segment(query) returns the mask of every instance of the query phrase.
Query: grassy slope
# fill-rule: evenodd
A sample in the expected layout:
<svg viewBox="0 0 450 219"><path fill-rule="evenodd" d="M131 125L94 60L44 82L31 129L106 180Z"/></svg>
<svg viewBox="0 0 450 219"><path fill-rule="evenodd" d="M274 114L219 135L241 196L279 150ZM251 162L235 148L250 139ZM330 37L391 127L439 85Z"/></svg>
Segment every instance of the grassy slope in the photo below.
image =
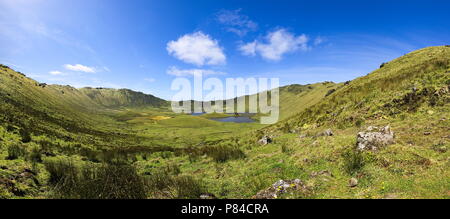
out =
<svg viewBox="0 0 450 219"><path fill-rule="evenodd" d="M8 69L2 68L0 94L5 103L1 103L2 113L0 131L0 157L6 157L9 145L20 141L19 132L7 130L10 123L22 128L39 127L35 130L46 130L43 136L33 136L32 142L23 144L28 150L34 147L43 147L41 139L46 139L55 145L57 156L69 156L81 163L91 163L92 157L79 152L79 148L95 148L103 144L118 146L146 146L164 144L178 147L195 146L192 150L202 150L198 143L215 140L220 141L207 143L215 147L239 148L245 152L246 158L231 159L223 163L215 163L213 159L215 155L195 156L191 154L173 154L168 156L155 153L134 157L132 164L138 168L140 173L151 173L168 165L178 165L183 175L202 179L207 189L221 198L248 198L280 179L301 178L311 189L311 194L295 194L290 197L335 198L381 198L386 197L409 198L448 198L450 188L448 164L449 153L449 101L448 96L450 47L433 47L414 52L391 62L384 67L366 76L354 80L348 85L316 84L320 88L296 94L291 87L289 95L282 95L282 117L286 120L263 130L275 136L275 143L260 147L255 143L261 133L250 132L259 126L255 124L225 124L187 115L175 115L162 109L134 108L114 110L112 114L101 105L72 88L56 86L38 87L35 82ZM345 164L352 160L344 157L354 146L356 133L367 125L382 125L391 124L397 136L397 143L377 152L368 152L360 155L364 161L364 166L352 172L346 171ZM36 192L41 188L31 182L18 181L13 190L0 183L0 197L11 197L11 193L18 189L31 197L47 196L46 192ZM0 180L14 176L32 164L23 158L15 160L0 160L0 165L8 168L0 170ZM294 130L312 135L326 128L332 128L336 135L332 137L314 137L298 138L298 134L287 133ZM38 180L45 185L48 176L42 165L38 164ZM311 172L329 169L334 177L312 177ZM348 188L349 177L357 177L361 183L355 188ZM168 116L172 119L158 121L152 120L152 116ZM332 88L340 88L333 94L323 99L325 93ZM294 112L299 114L289 117L284 112ZM417 89L416 94L411 94L413 86ZM310 103L308 109L304 103L307 99ZM12 196L24 196L20 193ZM65 89L63 95L60 89Z"/></svg>
<svg viewBox="0 0 450 219"><path fill-rule="evenodd" d="M33 165L29 157L39 153L43 160L47 160L71 157L81 164L87 164L105 159L105 152L119 150L126 156L128 150L132 151L141 150L147 151L162 150L174 150L173 148L189 147L205 140L215 140L238 133L244 133L248 130L252 130L262 127L258 124L252 124L242 125L230 123L224 124L202 118L185 115L177 115L167 110L165 101L140 93L127 90L97 89L92 90L84 89L79 90L68 86L50 85L41 84L5 66L0 66L0 108L1 112L0 121L0 166L5 169L0 169L0 197L31 197L48 196L40 192L42 187L46 185L47 175L42 162ZM43 184L37 186L35 179L21 179L18 175L27 169L33 169L39 172L37 180ZM10 160L6 159L11 153L10 148L19 147L19 157ZM166 116L170 118L166 120L154 120L155 116ZM15 182L9 180L19 177ZM153 108L156 106L164 106L161 108Z"/></svg>
<svg viewBox="0 0 450 219"><path fill-rule="evenodd" d="M280 119L284 119L292 116L297 113L302 111L314 105L324 98L329 91L333 89L339 89L344 84L337 84L330 82L326 82L322 83L318 83L309 85L291 85L280 88Z"/></svg>
<svg viewBox="0 0 450 219"><path fill-rule="evenodd" d="M305 85L301 85L295 84L282 87L279 88L279 99L280 115L280 119L284 119L289 117L317 103L326 96L329 91L334 89L336 90L340 88L344 84L336 84L332 82L324 82L322 83L318 83ZM245 96L246 103L245 107L247 113L248 112L249 106L249 98L254 97L258 97L259 93L257 94L249 95ZM229 109L225 104L225 110ZM237 104L235 104L234 108L237 109ZM270 93L269 95L269 103L270 101ZM260 115L256 116L257 119Z"/></svg>
<svg viewBox="0 0 450 219"><path fill-rule="evenodd" d="M74 88L66 86L53 86L43 85L39 86L37 82L22 75L8 68L1 67L0 70L0 93L2 101L3 123L6 120L22 128L27 128L41 131L44 129L50 129L53 131L58 126L67 130L70 126L87 126L96 120L90 118L89 114L97 112L101 107L79 92Z"/></svg>
<svg viewBox="0 0 450 219"><path fill-rule="evenodd" d="M265 130L275 136L274 143L266 146L258 146L254 143L257 139L256 133L252 136L240 136L227 142L243 148L247 157L212 166L209 159L193 162L180 158L165 160L164 163L181 163L183 172L197 176L205 181L212 192L222 198L248 198L280 179L301 178L311 190L311 194L295 194L284 197L305 198L450 198L449 143L450 124L449 97L450 47L431 47L414 52L391 62L384 67L354 81L312 107ZM396 135L396 143L377 152L366 152L349 159L345 154L354 154L353 149L356 143L356 133L371 125L381 126L390 124ZM299 138L297 134L286 133L282 130L286 121L293 128L312 137ZM332 137L313 137L317 133L327 128L332 128L336 134ZM334 176L311 176L315 171L329 170ZM358 159L361 158L361 167L352 169L345 167ZM348 182L351 177L356 177L360 184L354 188L349 187ZM408 95L415 85L418 95Z"/></svg>
<svg viewBox="0 0 450 219"><path fill-rule="evenodd" d="M169 106L168 102L159 98L139 92L137 92L127 89L123 89L115 90L117 89L99 88L83 88L78 91L90 97L94 101L99 104L106 107L140 107L145 106L160 107Z"/></svg>
<svg viewBox="0 0 450 219"><path fill-rule="evenodd" d="M366 76L355 79L349 84L326 98L318 104L292 118L287 121L294 126L315 125L329 125L350 126L367 119L376 119L385 116L398 116L402 114L416 112L418 107L427 103L438 105L444 104L446 100L445 95L438 94L441 89L447 89L450 82L448 65L450 61L450 48L442 46L422 49L408 54L393 61ZM415 93L411 90L417 89Z"/></svg>

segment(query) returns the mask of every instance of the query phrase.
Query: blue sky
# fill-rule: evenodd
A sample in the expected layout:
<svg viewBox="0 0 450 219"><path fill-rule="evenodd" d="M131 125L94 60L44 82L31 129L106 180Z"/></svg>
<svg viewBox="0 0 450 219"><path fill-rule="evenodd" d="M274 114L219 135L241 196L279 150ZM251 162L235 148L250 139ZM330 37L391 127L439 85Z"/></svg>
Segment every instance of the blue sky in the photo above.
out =
<svg viewBox="0 0 450 219"><path fill-rule="evenodd" d="M165 1L141 0L81 0L73 1L51 0L0 0L0 62L20 71L41 82L56 84L67 84L77 87L89 86L98 87L129 88L169 99L176 91L169 90L172 80L178 75L189 77L197 72L220 78L233 77L279 77L282 85L297 83L303 84L324 81L342 82L366 74L375 69L382 63L423 47L450 44L450 2L433 0L421 1L412 0L408 1L320 1L278 1L192 0Z"/></svg>

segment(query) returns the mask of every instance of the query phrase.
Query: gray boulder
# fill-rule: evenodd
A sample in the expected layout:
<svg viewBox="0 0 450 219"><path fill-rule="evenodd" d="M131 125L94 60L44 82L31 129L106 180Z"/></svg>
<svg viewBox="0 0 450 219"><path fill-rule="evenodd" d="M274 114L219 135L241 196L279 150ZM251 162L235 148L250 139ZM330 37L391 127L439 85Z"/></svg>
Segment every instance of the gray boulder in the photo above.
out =
<svg viewBox="0 0 450 219"><path fill-rule="evenodd" d="M374 127L372 126L368 127L367 131L365 132L359 132L357 135L357 146L356 146L358 150L376 150L380 148L381 147L389 145L394 143L394 133L391 129L389 125L388 126L381 128Z"/></svg>
<svg viewBox="0 0 450 219"><path fill-rule="evenodd" d="M280 195L296 191L302 191L307 189L306 187L300 179L295 179L293 180L280 180L276 182L270 187L257 193L253 198L258 199L275 199L279 197Z"/></svg>
<svg viewBox="0 0 450 219"><path fill-rule="evenodd" d="M286 192L288 188L294 187L300 185L302 183L300 179L297 179L293 180L280 180L276 182L272 185L273 189L277 190L281 193L285 193Z"/></svg>
<svg viewBox="0 0 450 219"><path fill-rule="evenodd" d="M334 134L332 130L330 129L328 129L324 131L318 134L317 133L317 137L326 136L333 136Z"/></svg>
<svg viewBox="0 0 450 219"><path fill-rule="evenodd" d="M334 134L332 130L330 129L326 129L328 130L325 130L323 134L326 136L333 136Z"/></svg>
<svg viewBox="0 0 450 219"><path fill-rule="evenodd" d="M349 187L356 187L358 184L358 180L355 178L351 178L349 181Z"/></svg>
<svg viewBox="0 0 450 219"><path fill-rule="evenodd" d="M268 136L263 136L259 141L258 139L258 144L262 145L266 145L272 142L272 138L271 138Z"/></svg>

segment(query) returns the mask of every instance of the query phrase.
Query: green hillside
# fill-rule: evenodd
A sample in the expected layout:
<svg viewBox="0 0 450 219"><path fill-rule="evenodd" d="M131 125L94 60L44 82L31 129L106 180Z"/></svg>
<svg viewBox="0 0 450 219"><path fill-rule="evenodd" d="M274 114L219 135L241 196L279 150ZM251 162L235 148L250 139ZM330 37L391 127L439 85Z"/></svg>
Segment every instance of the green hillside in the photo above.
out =
<svg viewBox="0 0 450 219"><path fill-rule="evenodd" d="M324 98L340 88L344 84L336 84L332 82L322 82L324 83L319 83L307 85L290 85L280 88L280 119L285 119L314 105L319 102Z"/></svg>
<svg viewBox="0 0 450 219"><path fill-rule="evenodd" d="M379 69L363 77L355 79L314 105L287 119L256 133L251 137L240 137L238 145L245 145L255 141L265 134L273 137L273 143L263 146L255 145L243 150L248 158L230 162L221 169L221 183L214 188L216 193L224 192L223 187L229 188L223 197L232 198L249 198L269 187L278 180L301 179L303 188L282 196L282 198L449 198L450 187L448 161L449 156L450 110L450 48L442 46L422 49L411 53L385 64ZM355 152L356 134L370 126L383 127L389 124L395 134L395 143L377 151ZM329 128L334 132L334 136L324 136L320 133ZM215 175L213 170L204 170L202 177ZM349 186L350 178L355 178L359 183L355 186Z"/></svg>
<svg viewBox="0 0 450 219"><path fill-rule="evenodd" d="M300 179L303 185L290 193L280 195L279 198L449 198L450 182L450 171L448 167L450 122L449 123L450 48L442 46L422 49L390 62L370 74L347 83L314 105L303 110L279 123L256 132L252 135L240 135L222 142L218 145L231 145L242 149L246 158L231 159L223 163L219 163L211 167L211 163L215 159L203 158L195 162L176 160L184 174L197 176L205 182L209 191L221 198L250 198L270 187L279 180L287 180ZM389 124L395 134L395 143L375 151L359 152L355 150L357 133L371 126L383 127ZM264 135L271 136L273 142L263 147L255 142ZM324 136L320 134L326 129L332 129L334 136ZM358 183L350 185L351 178ZM164 163L171 163L175 159L169 159Z"/></svg>
<svg viewBox="0 0 450 219"><path fill-rule="evenodd" d="M449 70L450 56L450 48L442 46L422 49L408 54L383 65L381 68L363 77L358 78L352 81L313 107L312 107L287 121L296 127L301 127L305 125L337 125L341 127L360 125L367 119L374 119L386 117L400 117L412 113L416 113L420 107L425 106L433 107L442 106L448 103L449 99L448 91L450 82Z"/></svg>
<svg viewBox="0 0 450 219"><path fill-rule="evenodd" d="M137 92L127 89L121 89L95 88L83 88L78 91L86 95L90 98L95 102L103 106L108 107L144 107L148 106L153 107L161 107L165 106L168 107L169 105L166 101L151 95L148 95L141 92Z"/></svg>
<svg viewBox="0 0 450 219"><path fill-rule="evenodd" d="M279 88L279 101L280 119L285 119L295 114L300 112L309 107L317 103L322 99L334 92L338 89L343 86L343 83L338 84L331 82L323 82L314 84L302 85L296 84L284 86ZM245 100L245 112L248 113L249 111L249 99L254 98L259 101L258 97L261 93L256 94L244 96ZM234 98L235 103L234 110L230 110L230 107L225 103L231 100L227 100L223 101L224 108L224 112L230 111L237 111L237 99L239 98ZM227 115L214 114L210 115L203 115L203 117L219 117ZM270 91L268 97L268 102L271 103ZM253 118L257 119L262 114L258 114ZM259 102L257 102L257 103L259 107Z"/></svg>
<svg viewBox="0 0 450 219"><path fill-rule="evenodd" d="M380 69L349 82L337 84L329 82L306 85L290 85L280 89L281 122L267 127L257 123L226 123L210 120L206 117L175 114L168 109L167 102L158 98L129 90L99 89L91 88L77 89L67 86L41 84L5 66L0 66L0 192L0 198L199 198L201 194L212 194L218 198L251 198L266 191L278 180L295 181L299 184L290 193L280 194L275 198L449 198L450 184L449 158L450 140L450 47L441 46L421 49L382 65ZM355 151L356 135L370 126L383 127L389 125L395 134L395 142L376 151ZM265 145L257 143L264 135L273 140ZM332 137L321 134L327 129L332 129Z"/></svg>
<svg viewBox="0 0 450 219"><path fill-rule="evenodd" d="M83 126L88 126L96 120L89 118L89 113L96 113L101 107L76 89L68 86L57 86L42 84L28 78L24 75L2 65L0 71L0 93L2 101L1 107L2 109L2 123L5 124L17 126L22 129L27 129L38 132L45 130L53 132L56 136L61 134L56 128L62 128L69 132L71 128L78 127L81 132Z"/></svg>

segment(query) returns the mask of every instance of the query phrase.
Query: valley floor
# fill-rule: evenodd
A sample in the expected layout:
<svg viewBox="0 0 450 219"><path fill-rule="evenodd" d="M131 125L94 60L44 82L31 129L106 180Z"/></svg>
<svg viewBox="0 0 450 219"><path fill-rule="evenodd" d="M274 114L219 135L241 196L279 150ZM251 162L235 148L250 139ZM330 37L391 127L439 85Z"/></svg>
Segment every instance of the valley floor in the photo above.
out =
<svg viewBox="0 0 450 219"><path fill-rule="evenodd" d="M256 124L221 123L187 115L175 115L152 111L135 113L125 121L136 135L156 139L159 144L174 145L178 148L183 148L190 144L191 151L176 150L171 147L150 151L142 150L125 157L127 163L152 189L143 189L146 198L198 198L202 194L212 194L218 198L252 198L259 192L270 187L279 180L287 180L300 179L304 189L280 195L278 198L450 198L449 141L450 125L448 108L444 107L422 112L400 119L383 119L367 121L359 127L354 127L341 129L333 127L310 128L299 133L287 133L277 130L270 131L273 142L263 146L257 143L260 133L256 130L262 127ZM31 161L32 148L28 155L18 154L17 158L11 158L11 149L2 144L0 156L0 196L4 198L24 198L68 197L54 190L68 185L51 185L51 178L57 175L58 168L49 171L50 163L62 165L69 163L82 172L84 166L101 165L94 159L83 156L59 153L43 155L41 160ZM353 149L356 143L356 133L369 125L382 126L390 124L396 136L396 143L376 151L355 153ZM326 128L331 128L335 135L319 137L315 135ZM1 136L3 140L15 138L2 129ZM156 113L166 116L164 120L150 119ZM348 186L351 178L357 179L358 184L353 187ZM124 111L114 116L123 118L124 113L131 115L130 111ZM78 194L69 194L73 198L83 198ZM219 133L229 133L230 137L224 137ZM183 142L186 146L180 146L177 141Z"/></svg>
<svg viewBox="0 0 450 219"><path fill-rule="evenodd" d="M158 163L160 167L167 165L180 165L181 173L194 176L202 180L210 192L221 198L252 198L260 191L270 187L279 180L287 180L300 179L307 189L284 194L280 198L450 198L450 184L449 151L450 125L448 108L442 108L432 112L422 112L412 117L394 120L381 119L367 122L359 128L355 127L343 129L333 128L334 136L314 137L324 129L311 129L306 132L306 137L301 138L299 133L285 133L273 132L273 143L263 146L254 144L257 140L256 135L241 136L222 143L226 145L236 145L243 149L246 157L225 162L216 162L208 157L200 157L193 161L185 157L175 157L169 158L153 157L151 163ZM356 142L356 134L370 125L379 126L391 125L396 135L396 143L378 151L357 153L353 152ZM354 187L349 187L350 178L356 178L359 184ZM149 161L141 161L137 163L144 170Z"/></svg>

